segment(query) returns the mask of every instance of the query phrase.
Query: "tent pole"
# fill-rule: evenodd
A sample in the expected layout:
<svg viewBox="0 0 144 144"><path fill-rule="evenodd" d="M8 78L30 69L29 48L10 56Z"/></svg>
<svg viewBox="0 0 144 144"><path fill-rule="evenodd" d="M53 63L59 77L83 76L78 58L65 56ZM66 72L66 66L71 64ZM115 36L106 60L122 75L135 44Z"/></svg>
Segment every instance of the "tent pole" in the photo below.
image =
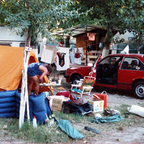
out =
<svg viewBox="0 0 144 144"><path fill-rule="evenodd" d="M86 26L86 67L87 65L87 24Z"/></svg>
<svg viewBox="0 0 144 144"><path fill-rule="evenodd" d="M30 119L29 112L29 105L28 96L27 81L27 69L29 57L29 53L31 50L31 48L26 47L24 50L23 66L23 70L22 74L23 72L22 82L22 86L20 105L19 120L19 128L21 128L24 122L25 108L26 103L27 105L27 116L28 120Z"/></svg>

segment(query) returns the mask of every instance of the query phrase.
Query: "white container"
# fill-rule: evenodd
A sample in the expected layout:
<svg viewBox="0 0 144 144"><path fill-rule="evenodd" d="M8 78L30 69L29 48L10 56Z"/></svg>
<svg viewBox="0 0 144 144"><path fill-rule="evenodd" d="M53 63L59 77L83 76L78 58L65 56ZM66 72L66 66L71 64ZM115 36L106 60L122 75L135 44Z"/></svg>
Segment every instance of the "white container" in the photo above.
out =
<svg viewBox="0 0 144 144"><path fill-rule="evenodd" d="M101 114L97 113L96 115L95 113L95 118L98 119L98 118L102 118Z"/></svg>
<svg viewBox="0 0 144 144"><path fill-rule="evenodd" d="M37 121L35 116L33 116L33 127L36 128L37 128Z"/></svg>
<svg viewBox="0 0 144 144"><path fill-rule="evenodd" d="M103 100L92 97L89 99L88 98L88 102L90 102L92 104L93 108L93 112L100 112L104 110L103 108L104 106L104 101Z"/></svg>

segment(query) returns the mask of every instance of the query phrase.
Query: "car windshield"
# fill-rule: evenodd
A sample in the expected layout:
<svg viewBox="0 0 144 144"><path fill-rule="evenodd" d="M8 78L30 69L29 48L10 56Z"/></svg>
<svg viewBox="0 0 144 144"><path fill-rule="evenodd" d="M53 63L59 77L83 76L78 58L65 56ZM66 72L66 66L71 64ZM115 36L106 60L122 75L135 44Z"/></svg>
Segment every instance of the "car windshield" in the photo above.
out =
<svg viewBox="0 0 144 144"><path fill-rule="evenodd" d="M98 63L101 64L109 64L114 65L119 64L122 59L122 57L118 56L112 56L108 57L104 59L100 62Z"/></svg>
<svg viewBox="0 0 144 144"><path fill-rule="evenodd" d="M92 67L90 68L95 68L97 62L100 56L98 56L95 60L95 62L94 62Z"/></svg>

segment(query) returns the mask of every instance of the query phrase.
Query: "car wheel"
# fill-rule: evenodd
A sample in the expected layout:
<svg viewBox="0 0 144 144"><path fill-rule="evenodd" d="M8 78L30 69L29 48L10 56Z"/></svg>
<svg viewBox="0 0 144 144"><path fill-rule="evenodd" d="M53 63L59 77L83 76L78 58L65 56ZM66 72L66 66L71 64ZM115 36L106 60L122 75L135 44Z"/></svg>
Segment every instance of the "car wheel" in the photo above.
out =
<svg viewBox="0 0 144 144"><path fill-rule="evenodd" d="M81 78L82 80L82 77L78 75L74 75L76 76L73 76L72 80L72 84L77 84L77 80L78 82Z"/></svg>
<svg viewBox="0 0 144 144"><path fill-rule="evenodd" d="M137 82L134 87L134 93L137 98L142 99L144 98L144 82L142 81L138 82Z"/></svg>

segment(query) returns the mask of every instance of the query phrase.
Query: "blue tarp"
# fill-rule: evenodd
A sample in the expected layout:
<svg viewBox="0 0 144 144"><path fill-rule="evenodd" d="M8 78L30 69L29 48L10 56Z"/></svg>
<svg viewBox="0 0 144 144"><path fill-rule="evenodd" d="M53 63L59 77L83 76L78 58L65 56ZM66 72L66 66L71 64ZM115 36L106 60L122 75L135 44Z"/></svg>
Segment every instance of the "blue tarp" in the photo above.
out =
<svg viewBox="0 0 144 144"><path fill-rule="evenodd" d="M71 137L74 139L82 139L84 136L80 133L71 125L70 121L66 120L61 120L57 121L58 126L66 133Z"/></svg>
<svg viewBox="0 0 144 144"><path fill-rule="evenodd" d="M121 116L117 114L116 115L104 118L100 118L90 121L92 122L99 123L97 124L103 123L116 122L122 120Z"/></svg>

